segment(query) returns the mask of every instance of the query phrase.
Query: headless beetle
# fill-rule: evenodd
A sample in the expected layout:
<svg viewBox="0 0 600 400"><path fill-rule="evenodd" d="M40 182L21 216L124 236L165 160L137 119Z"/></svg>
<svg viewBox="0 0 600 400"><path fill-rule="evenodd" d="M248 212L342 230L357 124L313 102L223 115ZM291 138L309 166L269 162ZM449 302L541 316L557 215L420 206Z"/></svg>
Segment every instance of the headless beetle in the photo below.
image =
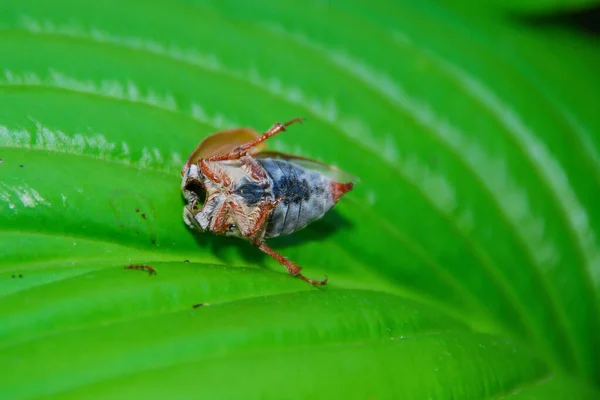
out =
<svg viewBox="0 0 600 400"><path fill-rule="evenodd" d="M317 286L326 285L327 278L321 281L310 279L301 274L301 267L283 257L264 243L266 239L293 233L320 218L337 203L341 197L352 189L354 184L348 174L320 162L300 157L264 150L267 139L285 130L291 124L302 121L299 117L282 124L277 123L262 135L248 128L237 128L219 132L205 138L192 153L182 169L182 193L187 202L183 214L185 223L191 228L223 235L239 237L247 240L286 267L289 274Z"/></svg>

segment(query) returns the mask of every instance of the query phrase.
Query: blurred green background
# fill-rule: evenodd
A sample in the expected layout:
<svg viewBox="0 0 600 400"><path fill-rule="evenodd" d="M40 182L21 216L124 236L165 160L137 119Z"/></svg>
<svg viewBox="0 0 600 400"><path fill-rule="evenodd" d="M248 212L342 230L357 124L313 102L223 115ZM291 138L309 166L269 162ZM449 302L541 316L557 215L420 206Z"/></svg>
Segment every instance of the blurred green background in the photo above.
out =
<svg viewBox="0 0 600 400"><path fill-rule="evenodd" d="M280 1L4 0L0 3L0 398L158 398L563 399L600 398L600 253L598 196L600 192L600 63L598 2L587 0L484 1L334 0ZM183 224L179 171L188 154L204 136L222 129L248 125L260 131L297 116L307 119L270 141L270 148L318 159L358 175L362 181L322 220L292 236L271 241L271 246L301 265L309 278L329 277L330 285L320 290L288 276L281 266L242 241L191 233ZM129 263L148 263L158 270L157 276L122 269Z"/></svg>

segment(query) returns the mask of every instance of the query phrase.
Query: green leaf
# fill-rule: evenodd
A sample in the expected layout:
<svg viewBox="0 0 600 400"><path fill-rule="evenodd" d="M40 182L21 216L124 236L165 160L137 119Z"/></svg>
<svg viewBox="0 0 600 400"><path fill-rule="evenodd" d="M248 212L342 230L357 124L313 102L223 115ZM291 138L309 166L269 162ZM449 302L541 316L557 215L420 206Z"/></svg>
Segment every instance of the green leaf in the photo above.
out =
<svg viewBox="0 0 600 400"><path fill-rule="evenodd" d="M380 0L345 2L281 2L108 0L100 2L5 0L0 7L0 393L7 398L149 397L340 398L597 398L600 381L600 238L600 211L596 200L600 187L600 121L597 117L599 56L588 39L505 20L500 14L463 11L436 3ZM308 119L269 141L271 148L318 159L357 174L362 180L326 217L294 235L272 241L271 246L303 267L307 277L330 276L328 286L319 290L287 275L282 267L245 242L191 232L183 223L179 170L190 151L209 133L241 125L261 130L298 115ZM122 268L129 264L149 264L157 270L157 275Z"/></svg>
<svg viewBox="0 0 600 400"><path fill-rule="evenodd" d="M599 5L598 0L485 0L475 6L480 6L480 5L501 11L534 12L574 11L580 9L592 8Z"/></svg>

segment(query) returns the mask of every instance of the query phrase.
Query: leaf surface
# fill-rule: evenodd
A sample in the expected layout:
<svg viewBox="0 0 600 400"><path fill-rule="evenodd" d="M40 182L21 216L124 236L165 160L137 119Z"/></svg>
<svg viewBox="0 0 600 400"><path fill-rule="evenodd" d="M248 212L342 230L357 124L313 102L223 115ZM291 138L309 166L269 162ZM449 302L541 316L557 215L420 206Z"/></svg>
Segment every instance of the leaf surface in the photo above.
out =
<svg viewBox="0 0 600 400"><path fill-rule="evenodd" d="M585 38L546 32L431 2L305 2L299 7L282 2L118 1L85 4L71 1L9 0L0 5L0 197L0 393L10 399L45 397L191 397L201 393L207 397L294 398L320 397L399 398L535 398L568 393L577 398L594 398L600 381L599 242L600 210L595 203L600 184L598 93L595 86L600 58ZM270 148L320 160L356 175L362 180L326 217L294 235L272 241L273 247L300 265L311 279L329 275L330 285L320 290L286 275L282 267L245 242L191 232L183 225L179 170L201 138L223 129L245 126L261 131L297 116L308 119L270 140ZM157 275L122 268L131 263L153 265Z"/></svg>

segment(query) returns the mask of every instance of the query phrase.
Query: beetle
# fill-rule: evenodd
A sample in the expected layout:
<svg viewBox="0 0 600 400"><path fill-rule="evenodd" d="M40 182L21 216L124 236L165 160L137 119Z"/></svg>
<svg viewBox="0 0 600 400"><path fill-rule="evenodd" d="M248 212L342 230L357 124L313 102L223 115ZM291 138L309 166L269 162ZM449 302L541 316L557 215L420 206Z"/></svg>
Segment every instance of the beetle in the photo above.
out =
<svg viewBox="0 0 600 400"><path fill-rule="evenodd" d="M266 150L266 140L278 134L294 123L302 122L302 118L295 118L285 123L276 123L262 135L249 128L237 128L221 131L206 137L190 155L183 167L181 189L187 203L183 210L184 222L192 229L245 239L283 265L290 275L297 277L313 285L320 286L327 284L327 277L323 280L308 279L301 272L301 267L282 256L265 243L267 239L296 232L321 217L334 206L343 195L353 189L355 177L340 170L315 160Z"/></svg>

